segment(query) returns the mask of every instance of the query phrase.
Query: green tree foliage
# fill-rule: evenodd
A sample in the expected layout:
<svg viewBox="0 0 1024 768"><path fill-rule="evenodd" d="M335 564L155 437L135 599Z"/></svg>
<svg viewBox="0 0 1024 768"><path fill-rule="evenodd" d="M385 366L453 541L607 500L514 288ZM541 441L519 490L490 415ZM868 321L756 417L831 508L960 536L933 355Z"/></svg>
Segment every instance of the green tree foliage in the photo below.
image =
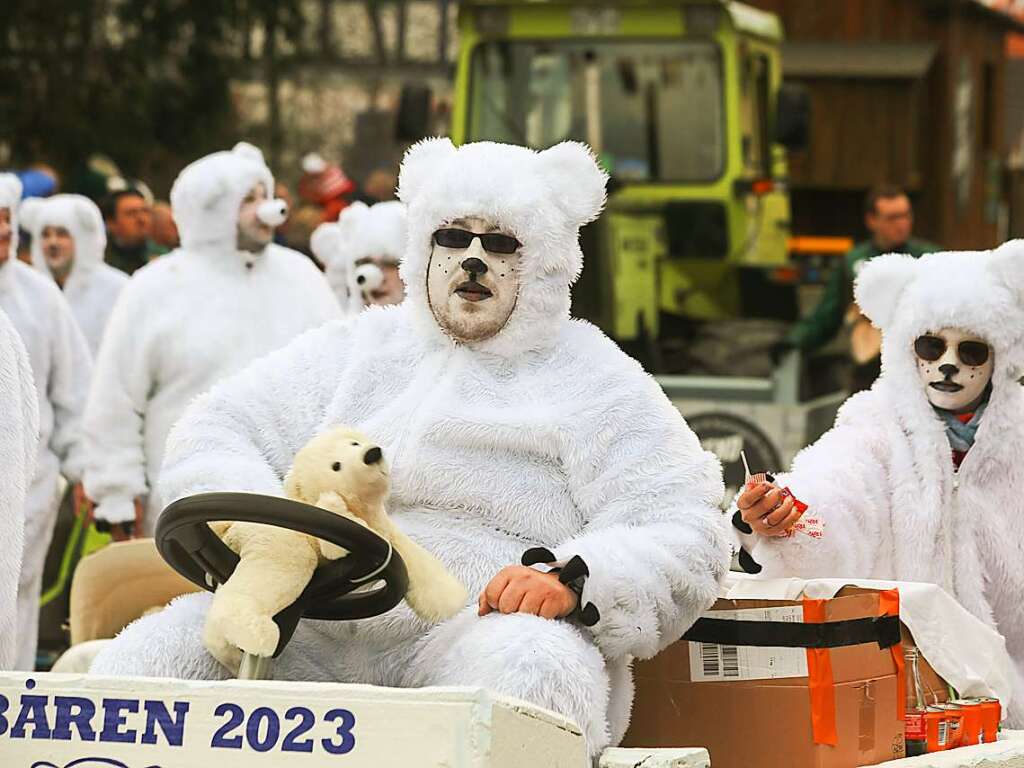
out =
<svg viewBox="0 0 1024 768"><path fill-rule="evenodd" d="M228 84L236 68L257 66L247 60L254 29L259 35L273 29L276 40L299 37L304 24L299 0L0 0L0 141L9 145L13 165L47 161L63 172L74 172L91 153L106 153L130 175L153 179L161 187L182 164L204 153L226 146L239 138Z"/></svg>

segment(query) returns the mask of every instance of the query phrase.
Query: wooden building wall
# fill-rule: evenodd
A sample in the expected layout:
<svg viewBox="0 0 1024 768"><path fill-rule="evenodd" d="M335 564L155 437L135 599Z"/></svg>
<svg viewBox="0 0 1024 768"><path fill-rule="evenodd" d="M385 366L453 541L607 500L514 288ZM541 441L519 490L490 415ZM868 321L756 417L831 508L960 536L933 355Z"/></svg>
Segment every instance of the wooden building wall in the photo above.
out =
<svg viewBox="0 0 1024 768"><path fill-rule="evenodd" d="M1006 202L1000 176L1005 152L1003 129L1005 51L1003 41L1011 22L966 0L746 0L751 4L780 15L788 43L834 43L839 57L847 44L884 44L899 47L934 45L934 56L920 77L879 76L855 77L802 75L790 78L808 84L812 99L812 142L807 152L792 155L790 164L795 232L863 235L861 200L866 189L878 181L890 181L907 186L916 202L917 234L951 248L990 247L1000 238L1000 201ZM968 173L953 171L955 162Z"/></svg>

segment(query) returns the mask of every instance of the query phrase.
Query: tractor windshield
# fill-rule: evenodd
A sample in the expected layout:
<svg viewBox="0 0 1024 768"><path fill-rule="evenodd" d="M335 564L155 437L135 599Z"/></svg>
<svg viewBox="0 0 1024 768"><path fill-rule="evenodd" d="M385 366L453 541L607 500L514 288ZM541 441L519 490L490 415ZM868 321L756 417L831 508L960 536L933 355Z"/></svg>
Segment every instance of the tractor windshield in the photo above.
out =
<svg viewBox="0 0 1024 768"><path fill-rule="evenodd" d="M566 139L584 140L597 151L604 165L619 181L712 181L721 175L725 163L723 85L718 45L709 41L637 42L498 41L482 43L474 51L467 127L470 140L494 140L544 148Z"/></svg>

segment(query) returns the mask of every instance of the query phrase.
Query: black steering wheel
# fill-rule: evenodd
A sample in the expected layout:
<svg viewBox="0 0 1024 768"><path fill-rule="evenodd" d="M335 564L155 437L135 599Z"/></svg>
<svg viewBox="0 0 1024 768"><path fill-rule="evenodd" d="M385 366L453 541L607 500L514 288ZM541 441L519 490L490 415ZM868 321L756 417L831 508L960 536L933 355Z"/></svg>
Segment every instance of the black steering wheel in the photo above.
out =
<svg viewBox="0 0 1024 768"><path fill-rule="evenodd" d="M403 560L388 541L366 527L321 508L285 498L238 492L200 493L177 500L164 510L157 521L155 541L161 556L180 574L200 587L212 591L230 577L240 559L209 527L210 522L251 522L284 528L311 535L349 550L347 556L319 567L297 601L273 617L280 630L280 640L273 656L278 656L291 638L299 619L350 620L372 617L394 608L404 597L408 586L408 576Z"/></svg>

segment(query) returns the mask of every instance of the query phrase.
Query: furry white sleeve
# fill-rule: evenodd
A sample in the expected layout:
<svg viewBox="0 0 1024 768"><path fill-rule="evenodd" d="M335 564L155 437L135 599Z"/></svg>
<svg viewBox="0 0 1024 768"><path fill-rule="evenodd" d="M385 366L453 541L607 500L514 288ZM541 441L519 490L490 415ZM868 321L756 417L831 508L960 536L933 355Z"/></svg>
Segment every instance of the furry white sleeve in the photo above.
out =
<svg viewBox="0 0 1024 768"><path fill-rule="evenodd" d="M346 362L346 324L340 320L306 332L285 347L258 360L196 399L183 414L169 435L159 481L161 498L167 503L191 494L227 489L283 496L283 478L297 453L322 421Z"/></svg>
<svg viewBox="0 0 1024 768"><path fill-rule="evenodd" d="M601 617L590 630L605 657L613 659L629 655L647 659L681 636L716 599L719 581L729 569L730 549L727 522L719 507L724 491L720 463L704 449L654 381L636 369L635 375L607 378L604 393L579 412L566 461L574 498L584 517L583 532L553 549L558 561L580 555L590 569L581 600L595 604Z"/></svg>
<svg viewBox="0 0 1024 768"><path fill-rule="evenodd" d="M52 407L54 424L49 446L61 462L61 472L69 482L75 483L82 479L85 466L85 449L82 432L84 412L88 395L93 366L88 344L66 303L60 300L53 308L50 320L53 324L51 343L50 380L37 385L47 387L46 393Z"/></svg>
<svg viewBox="0 0 1024 768"><path fill-rule="evenodd" d="M84 419L84 439L86 452L85 491L96 503L95 518L113 523L121 523L135 519L134 499L148 494L143 421L152 384L151 346L148 342L147 325L139 323L147 298L144 294L145 285L131 280L122 291L107 323L98 354Z"/></svg>
<svg viewBox="0 0 1024 768"><path fill-rule="evenodd" d="M760 575L767 578L789 576L811 577L874 576L890 508L884 442L880 440L877 431L862 423L841 421L815 443L798 454L790 472L776 475L776 485L789 487L795 496L808 505L808 515L812 512L823 520L822 537L816 538L800 533L785 538L768 538L753 534L743 537L744 545L763 570Z"/></svg>
<svg viewBox="0 0 1024 768"><path fill-rule="evenodd" d="M0 413L0 526L5 544L0 551L0 670L10 669L14 662L16 649L18 576L21 570L23 552L25 516L24 503L36 465L39 437L39 421L38 404L29 357L18 333L5 314L0 309L0 394L5 404Z"/></svg>

